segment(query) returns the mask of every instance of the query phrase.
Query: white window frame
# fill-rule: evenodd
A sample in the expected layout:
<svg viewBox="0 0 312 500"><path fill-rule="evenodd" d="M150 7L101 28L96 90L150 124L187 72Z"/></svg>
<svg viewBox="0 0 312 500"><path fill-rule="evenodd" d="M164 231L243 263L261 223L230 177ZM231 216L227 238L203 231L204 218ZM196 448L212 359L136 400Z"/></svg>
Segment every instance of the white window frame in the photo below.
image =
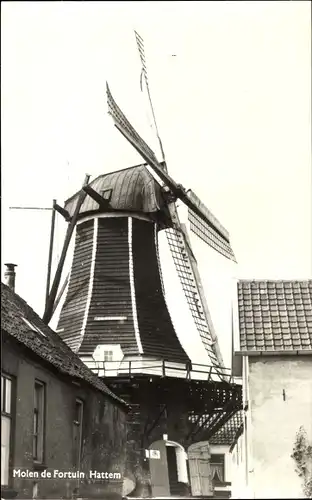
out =
<svg viewBox="0 0 312 500"><path fill-rule="evenodd" d="M103 354L104 358L103 361L106 362L112 362L114 357L114 351L112 350L104 350Z"/></svg>
<svg viewBox="0 0 312 500"><path fill-rule="evenodd" d="M98 369L97 376L116 376L121 364L124 357L124 354L121 348L120 344L99 344L95 349L92 356L95 362L95 368L93 363L89 368L94 368ZM112 352L112 358L110 362L108 359L107 352Z"/></svg>
<svg viewBox="0 0 312 500"><path fill-rule="evenodd" d="M33 484L32 491L32 499L37 499L38 497L38 490L39 490L38 486L38 482L34 482Z"/></svg>
<svg viewBox="0 0 312 500"><path fill-rule="evenodd" d="M225 482L225 454L221 453L211 453L210 460L210 462L211 476L215 486L218 486L218 484L221 484ZM222 464L223 479L219 481L216 481L212 478L214 478L214 471L215 467L213 466L221 466ZM214 457L218 456L216 457L222 457L222 463L220 462L214 461Z"/></svg>
<svg viewBox="0 0 312 500"><path fill-rule="evenodd" d="M46 392L46 388L44 383L36 379L34 389L34 399L33 422L33 456L34 462L39 463L44 463L45 441L45 414ZM35 407L36 401L36 396L38 393L38 408ZM40 388L39 392L37 390Z"/></svg>
<svg viewBox="0 0 312 500"><path fill-rule="evenodd" d="M12 450L12 444L11 440L12 430L12 393L13 381L12 377L4 373L1 376L1 486L8 486L10 482L9 472ZM5 421L7 426L8 424L7 442L4 441L3 425ZM6 396L9 395L9 398Z"/></svg>

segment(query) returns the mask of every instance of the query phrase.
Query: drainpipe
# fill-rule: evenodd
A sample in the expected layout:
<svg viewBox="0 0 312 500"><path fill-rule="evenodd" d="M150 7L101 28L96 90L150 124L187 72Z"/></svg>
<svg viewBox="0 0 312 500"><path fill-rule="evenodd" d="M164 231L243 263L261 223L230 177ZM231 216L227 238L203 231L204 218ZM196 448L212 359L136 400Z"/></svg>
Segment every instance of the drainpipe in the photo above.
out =
<svg viewBox="0 0 312 500"><path fill-rule="evenodd" d="M245 465L245 482L247 489L249 485L249 456L248 449L249 427L247 418L248 404L248 366L247 357L243 356L243 408L244 415L243 413L244 425L244 439L243 444L244 442Z"/></svg>
<svg viewBox="0 0 312 500"><path fill-rule="evenodd" d="M245 455L245 473L246 485L249 498L255 498L254 493L254 479L253 454L252 431L251 410L250 405L249 382L249 363L248 356L243 356L243 389L244 423L244 431L245 437L244 441Z"/></svg>
<svg viewBox="0 0 312 500"><path fill-rule="evenodd" d="M15 279L16 275L15 270L16 264L8 263L6 265L5 263L6 269L4 275L6 285L14 292L15 290Z"/></svg>

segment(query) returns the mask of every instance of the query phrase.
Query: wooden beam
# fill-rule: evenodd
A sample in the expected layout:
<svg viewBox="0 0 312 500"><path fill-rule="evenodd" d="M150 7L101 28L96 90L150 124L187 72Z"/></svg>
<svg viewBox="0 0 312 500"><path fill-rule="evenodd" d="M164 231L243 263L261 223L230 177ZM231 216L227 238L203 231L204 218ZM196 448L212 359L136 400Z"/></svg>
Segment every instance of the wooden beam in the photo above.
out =
<svg viewBox="0 0 312 500"><path fill-rule="evenodd" d="M83 190L93 199L98 203L101 208L106 209L110 208L110 205L108 200L106 200L97 192L91 187L87 185L88 186L84 186Z"/></svg>
<svg viewBox="0 0 312 500"><path fill-rule="evenodd" d="M53 208L51 207L24 207L26 206L22 207L18 207L14 206L15 207L9 207L10 211L11 209L18 210L16 209L27 210L53 210Z"/></svg>
<svg viewBox="0 0 312 500"><path fill-rule="evenodd" d="M224 412L221 416L217 414L213 421L210 424L208 429L200 429L199 432L196 437L199 441L203 440L204 441L209 441L209 439L217 433L232 417L237 411L237 409L235 409L231 411L227 409L225 409L225 414Z"/></svg>
<svg viewBox="0 0 312 500"><path fill-rule="evenodd" d="M192 427L190 431L187 435L186 437L186 441L188 441L193 434L195 430L196 429L198 424L205 413L206 412L201 412L203 413L200 413L195 421L196 422L192 422Z"/></svg>
<svg viewBox="0 0 312 500"><path fill-rule="evenodd" d="M80 209L86 197L86 192L82 189L89 183L90 176L86 175L83 186L79 194L75 210L73 216L69 222L62 251L49 296L43 317L43 321L47 324L50 322L53 312L53 308L62 274L64 264L67 252L71 239L77 220L79 215Z"/></svg>
<svg viewBox="0 0 312 500"><path fill-rule="evenodd" d="M57 297L56 298L53 308L52 315L52 317L63 295L69 280L69 274L68 274L65 279L65 280Z"/></svg>
<svg viewBox="0 0 312 500"><path fill-rule="evenodd" d="M63 216L66 221L69 222L70 220L70 216L69 212L56 203L56 202L54 199L55 202L53 206L54 209Z"/></svg>
<svg viewBox="0 0 312 500"><path fill-rule="evenodd" d="M48 265L47 274L46 289L45 308L47 305L50 290L51 268L52 264L53 248L54 239L55 227L55 215L56 215L54 207L56 203L56 200L53 200L53 206L51 222L50 240L49 247Z"/></svg>
<svg viewBox="0 0 312 500"><path fill-rule="evenodd" d="M216 422L221 419L225 410L216 410L215 412L213 411L205 418L201 424L201 425L196 426L197 428L191 433L190 438L192 437L194 439L201 432L207 431L208 432L215 423ZM213 417L211 422L209 424L209 428L205 430L205 425L208 423L211 417ZM197 440L200 441L200 439Z"/></svg>
<svg viewBox="0 0 312 500"><path fill-rule="evenodd" d="M146 440L150 435L151 433L154 429L167 409L167 407L165 403L162 408L159 412L157 416L154 420L150 427L145 430L144 434Z"/></svg>

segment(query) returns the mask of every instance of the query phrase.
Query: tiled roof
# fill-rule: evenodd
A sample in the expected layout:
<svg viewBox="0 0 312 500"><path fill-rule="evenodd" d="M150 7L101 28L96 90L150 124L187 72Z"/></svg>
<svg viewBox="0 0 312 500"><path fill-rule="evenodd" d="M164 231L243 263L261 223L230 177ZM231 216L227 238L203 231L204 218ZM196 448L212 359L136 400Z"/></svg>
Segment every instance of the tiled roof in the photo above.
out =
<svg viewBox="0 0 312 500"><path fill-rule="evenodd" d="M82 380L108 396L127 409L127 404L117 396L96 376L49 326L45 325L40 318L24 300L7 286L1 283L1 330L5 332L34 353L50 364L60 372L71 377Z"/></svg>
<svg viewBox="0 0 312 500"><path fill-rule="evenodd" d="M213 436L209 441L209 444L214 445L231 445L234 441L236 437L238 431L243 423L243 411L238 411L227 421L225 425L220 428Z"/></svg>
<svg viewBox="0 0 312 500"><path fill-rule="evenodd" d="M300 281L250 281L244 280L238 282L238 308L240 339L240 351L308 351L312 350L312 280Z"/></svg>

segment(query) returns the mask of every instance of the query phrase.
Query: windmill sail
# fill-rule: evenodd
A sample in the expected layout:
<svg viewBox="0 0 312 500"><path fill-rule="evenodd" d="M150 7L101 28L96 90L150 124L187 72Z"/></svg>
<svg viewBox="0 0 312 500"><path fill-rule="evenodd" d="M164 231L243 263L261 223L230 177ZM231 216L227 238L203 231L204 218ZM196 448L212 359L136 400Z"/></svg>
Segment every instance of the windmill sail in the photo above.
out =
<svg viewBox="0 0 312 500"><path fill-rule="evenodd" d="M229 242L229 233L220 223L216 218L194 193L193 191L189 190L185 195L184 202L189 206L188 215L191 231L193 232L201 239L215 250L227 258L236 261L234 254ZM163 160L165 160L164 152L160 136L158 130L150 92L149 85L146 59L143 39L135 30L135 36L141 63L142 67L141 76L141 89L143 92L142 77L144 78L149 101L152 113L157 136L161 149ZM203 220L200 214L204 214L210 224ZM190 201L194 206L195 210L188 205Z"/></svg>
<svg viewBox="0 0 312 500"><path fill-rule="evenodd" d="M231 260L235 261L235 256L233 251L230 245L220 237L220 235L202 220L196 213L189 209L188 214L188 219L190 223L190 230L203 241L225 257Z"/></svg>
<svg viewBox="0 0 312 500"><path fill-rule="evenodd" d="M163 182L167 184L170 189L177 189L177 186L173 179L167 174L165 174L162 164L157 159L155 154L142 138L135 130L117 104L114 99L107 82L106 86L107 96L108 112L112 118L116 127L133 146L143 158L153 169Z"/></svg>
<svg viewBox="0 0 312 500"><path fill-rule="evenodd" d="M138 33L137 31L134 31L141 62L142 64L142 73L144 76L146 83L147 88L149 87L148 80L147 70L145 54L144 46L144 42L142 38Z"/></svg>
<svg viewBox="0 0 312 500"><path fill-rule="evenodd" d="M107 98L109 113L113 120L116 127L133 146L175 196L185 203L189 209L189 215L192 231L194 232L209 245L227 258L235 261L234 253L230 245L228 233L208 209L191 190L187 191L180 184L176 183L173 179L163 168L161 164L157 159L155 154L133 127L128 120L115 101L107 83Z"/></svg>
<svg viewBox="0 0 312 500"><path fill-rule="evenodd" d="M188 215L191 230L211 247L227 258L235 260L234 254L231 248L227 231L200 200L192 190L186 191L184 187L173 180L168 174L165 162L159 163L155 154L132 126L113 98L107 83L107 97L109 112L116 127L133 146L163 182L167 189L167 201L172 223L170 229L166 229L167 240L173 259L177 273L196 327L211 362L216 367L224 367L222 358L212 323L202 287L195 257L193 256L187 236L183 231L174 202L179 198L188 208ZM150 94L143 38L135 32L136 40L142 66L141 81L141 91L142 89L142 78L144 78L156 129L162 152L164 158L163 150L158 131Z"/></svg>
<svg viewBox="0 0 312 500"><path fill-rule="evenodd" d="M168 228L166 232L167 239L179 279L187 301L194 323L203 343L212 364L218 367L223 364L222 359L217 357L214 347L214 342L208 325L196 282L188 254L183 233L175 228Z"/></svg>
<svg viewBox="0 0 312 500"><path fill-rule="evenodd" d="M174 263L191 313L195 324L212 364L221 367L223 363L220 353L216 354L216 350L214 346L215 341L212 337L211 332L212 328L209 325L196 279L189 259L184 236L180 226L176 209L172 202L168 206L172 220L173 228L166 230L168 243L172 254ZM191 196L180 186L163 170L154 153L134 129L114 100L107 84L107 93L109 112L113 119L116 127L129 141L165 183L173 193L185 193L185 197ZM197 206L191 201L191 206L194 212L200 213L201 206L198 202ZM213 223L204 215L207 226ZM218 233L222 225L214 230ZM182 195L178 196L182 199Z"/></svg>
<svg viewBox="0 0 312 500"><path fill-rule="evenodd" d="M139 54L142 66L141 78L144 77L145 82L149 101L153 117L154 124L161 151L163 161L165 161L165 156L163 147L161 139L159 133L158 129L154 110L150 93L149 86L147 70L145 54L144 46L144 42L141 36L135 31L135 36ZM141 83L141 90L143 90L142 81Z"/></svg>
<svg viewBox="0 0 312 500"><path fill-rule="evenodd" d="M231 260L236 261L235 256L229 241L229 233L221 224L211 212L197 196L193 191L188 190L187 195L189 199L197 210L188 208L188 219L190 223L190 230L206 243L222 255ZM199 214L204 214L206 218L210 223L209 225Z"/></svg>
<svg viewBox="0 0 312 500"><path fill-rule="evenodd" d="M200 277L197 267L197 263L191 247L191 243L188 237L185 225L180 223L178 213L174 203L169 203L168 209L175 227L165 230L168 243L178 276L192 316L194 323L211 362L215 366L224 367L222 356L219 347L216 334L215 334L204 292L202 288Z"/></svg>

